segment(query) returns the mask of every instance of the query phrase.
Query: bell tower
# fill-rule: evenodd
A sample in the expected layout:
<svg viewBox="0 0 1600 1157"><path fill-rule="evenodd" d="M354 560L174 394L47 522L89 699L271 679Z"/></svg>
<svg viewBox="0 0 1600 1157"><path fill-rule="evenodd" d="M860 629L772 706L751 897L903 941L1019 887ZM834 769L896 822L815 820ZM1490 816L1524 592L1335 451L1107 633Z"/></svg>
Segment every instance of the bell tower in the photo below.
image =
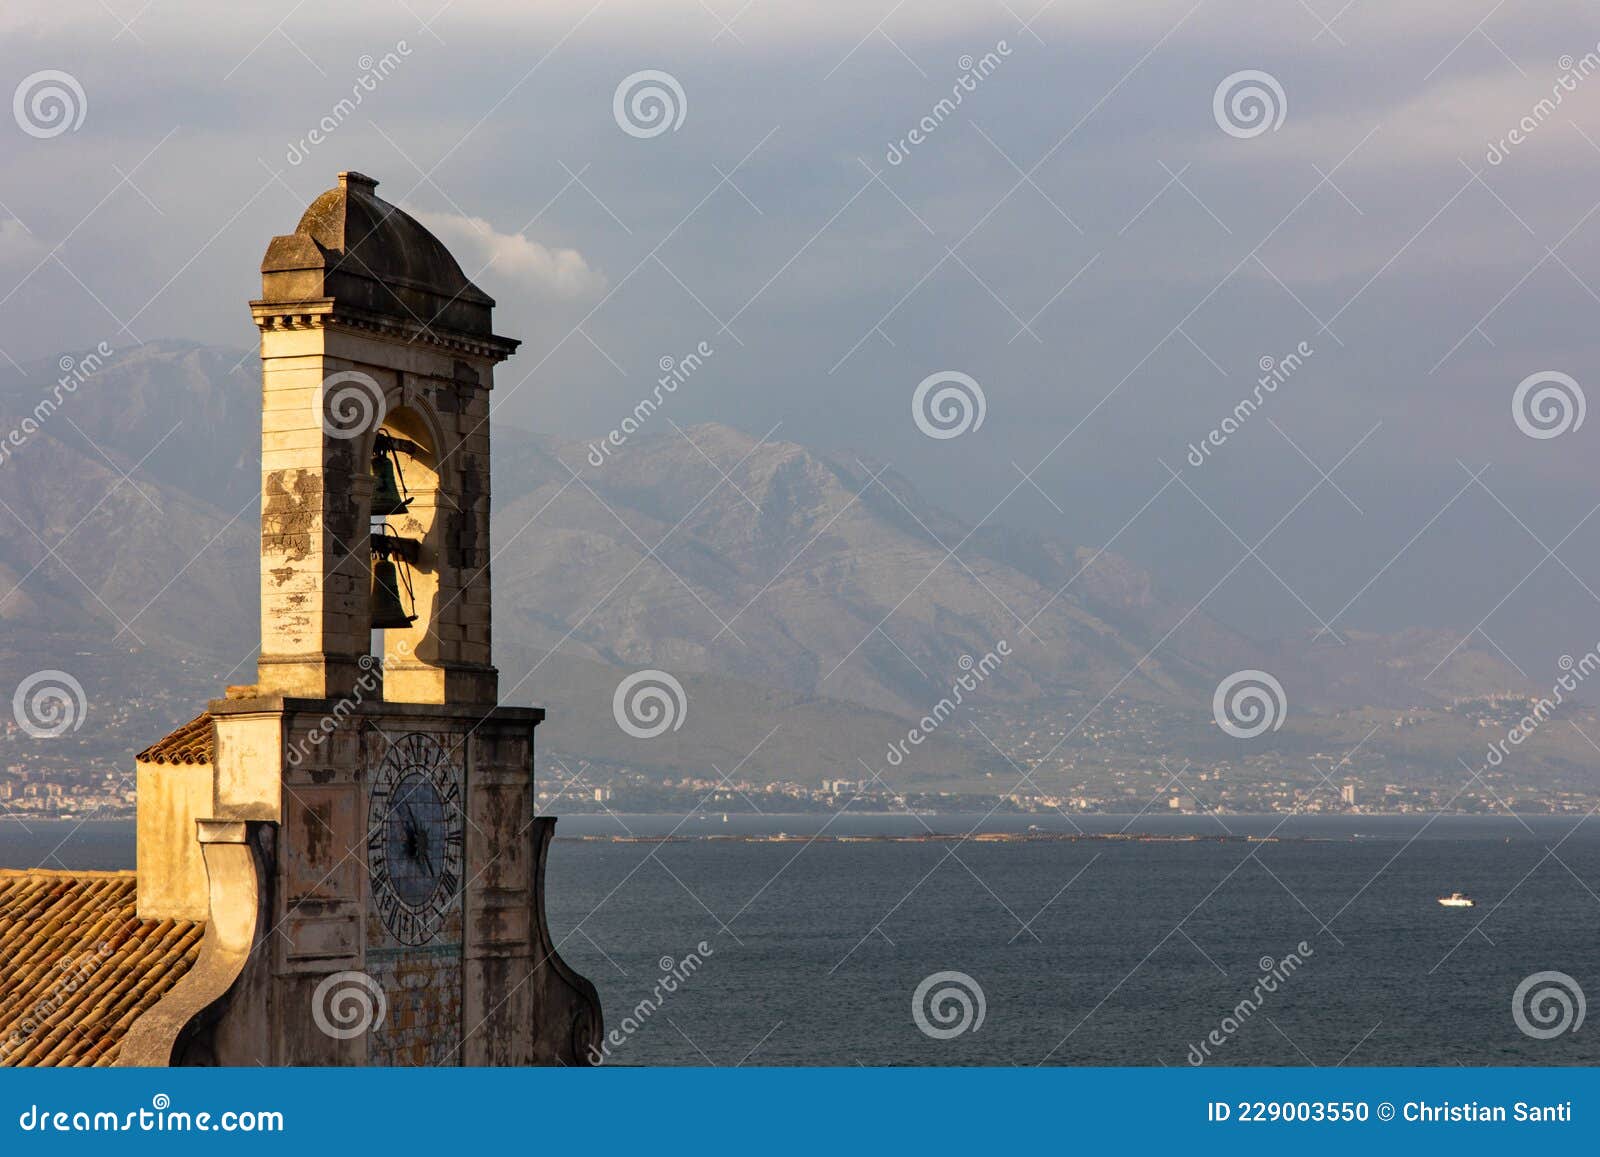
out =
<svg viewBox="0 0 1600 1157"><path fill-rule="evenodd" d="M256 684L231 688L201 716L139 756L141 917L206 919L209 950L128 1052L145 1063L385 1065L588 1063L601 1037L596 989L561 961L544 921L544 865L556 820L534 814L533 755L541 708L501 706L491 653L490 404L494 368L519 345L491 330L492 300L467 278L447 249L416 220L376 195L377 181L349 171L310 204L294 232L270 240L252 313L260 331L262 368L261 643Z"/></svg>
<svg viewBox="0 0 1600 1157"><path fill-rule="evenodd" d="M417 703L496 703L497 677L491 662L489 399L494 367L519 344L491 333L492 300L468 280L443 245L407 215L377 197L373 179L348 171L307 209L295 233L273 238L262 266L262 297L250 305L261 335L263 414L261 573L261 646L257 686L262 692L314 696L350 695L358 685L372 651L374 597L386 613L381 668L384 700Z"/></svg>

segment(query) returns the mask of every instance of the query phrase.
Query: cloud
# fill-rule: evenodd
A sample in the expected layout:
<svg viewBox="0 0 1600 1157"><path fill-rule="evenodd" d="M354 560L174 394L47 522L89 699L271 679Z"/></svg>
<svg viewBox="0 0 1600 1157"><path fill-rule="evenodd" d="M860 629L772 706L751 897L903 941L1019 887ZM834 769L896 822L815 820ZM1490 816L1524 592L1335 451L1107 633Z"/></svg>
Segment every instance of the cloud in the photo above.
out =
<svg viewBox="0 0 1600 1157"><path fill-rule="evenodd" d="M566 300L585 300L599 295L607 285L604 275L593 269L583 254L574 248L550 248L519 233L501 233L485 219L457 214L409 211L451 249L472 281L481 287L508 280L539 295Z"/></svg>
<svg viewBox="0 0 1600 1157"><path fill-rule="evenodd" d="M23 263L34 260L42 254L43 247L35 236L17 218L0 218L0 266Z"/></svg>
<svg viewBox="0 0 1600 1157"><path fill-rule="evenodd" d="M1071 5L1032 5L1026 15L1011 15L1004 5L975 4L970 0L921 0L915 5L892 5L890 0L863 5L862 0L813 0L805 4L753 5L707 5L687 0L551 0L531 6L524 0L480 0L472 5L446 6L426 26L446 34L478 34L502 44L510 36L566 38L579 30L611 40L659 46L666 43L703 45L713 34L730 43L759 42L792 50L797 43L857 46L881 22L886 33L896 36L1014 35L1027 40L1031 31L1155 37L1174 29L1195 6L1194 0L1149 0L1134 6L1123 0L1079 0ZM370 37L373 29L393 26L402 35L422 21L391 0L349 0L321 8L314 20L305 12L284 23L284 32L297 36L307 26ZM10 0L0 8L0 33L15 38L80 35L84 20L49 0ZM133 16L134 30L195 43L214 43L215 32L206 26L211 0L168 0L149 15ZM245 47L273 33L277 13L268 7L244 6L238 25ZM92 15L91 23L114 34L120 20L108 11ZM1224 31L1235 39L1250 27L1229 21ZM1454 0L1411 0L1453 11ZM432 43L428 32L416 28L413 44ZM1028 18L1030 32L1019 27Z"/></svg>
<svg viewBox="0 0 1600 1157"><path fill-rule="evenodd" d="M276 32L299 40L316 34L357 40L369 51L375 29L410 38L415 46L436 45L430 33L498 48L524 37L533 43L576 39L650 47L708 45L791 52L822 45L855 55L869 38L883 46L878 32L900 44L1008 36L1018 47L1051 44L1132 44L1141 52L1157 41L1225 48L1230 55L1259 46L1283 51L1286 33L1310 55L1354 42L1368 46L1402 39L1426 46L1424 69L1474 33L1479 14L1464 12L1460 0L1408 0L1407 4L1331 5L1319 16L1312 6L1247 5L1252 18L1244 19L1215 0L1089 0L1021 5L932 0L896 4L889 0L812 0L803 4L711 4L689 0L571 0L478 0L470 5L445 5L430 19L390 0L350 0L281 17L274 5L243 5L227 29L210 20L214 0L166 0L128 17L134 32L151 44L197 46L215 52L219 36L234 35L240 56ZM88 11L49 0L8 0L0 9L0 44L28 43L100 33L110 51L119 51L130 36L111 44L124 22L108 7ZM1519 29L1549 28L1553 17L1581 25L1587 17L1583 0L1540 0L1536 17L1507 6L1485 16L1482 31L1503 45ZM283 43L286 60L295 50Z"/></svg>

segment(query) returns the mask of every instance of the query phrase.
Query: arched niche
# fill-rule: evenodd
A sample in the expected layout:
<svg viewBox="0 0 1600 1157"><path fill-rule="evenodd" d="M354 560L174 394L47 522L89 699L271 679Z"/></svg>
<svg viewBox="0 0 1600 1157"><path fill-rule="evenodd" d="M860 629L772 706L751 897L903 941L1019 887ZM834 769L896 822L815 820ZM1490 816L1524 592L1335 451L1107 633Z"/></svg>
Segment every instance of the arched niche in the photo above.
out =
<svg viewBox="0 0 1600 1157"><path fill-rule="evenodd" d="M409 627L374 631L374 653L382 656L385 700L405 702L443 702L438 674L447 660L448 642L441 631L445 610L458 593L460 584L448 565L444 539L454 501L448 450L444 447L437 418L423 399L414 398L387 408L381 427L368 442L368 463L373 462L379 431L393 439L393 458L410 505L404 513L372 516L372 526L416 544L415 556L406 565L410 582L410 592L402 590L402 600L417 617Z"/></svg>

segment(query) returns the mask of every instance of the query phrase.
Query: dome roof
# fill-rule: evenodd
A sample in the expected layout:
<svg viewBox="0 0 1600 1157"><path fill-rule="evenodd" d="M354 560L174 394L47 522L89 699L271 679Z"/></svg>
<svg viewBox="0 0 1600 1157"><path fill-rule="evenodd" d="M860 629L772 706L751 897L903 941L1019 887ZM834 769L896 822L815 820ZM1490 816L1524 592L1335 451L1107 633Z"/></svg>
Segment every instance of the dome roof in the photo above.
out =
<svg viewBox="0 0 1600 1157"><path fill-rule="evenodd" d="M493 300L469 281L448 249L414 217L376 196L377 181L358 172L340 172L338 186L319 195L306 210L293 234L273 238L262 265L264 303L282 304L332 298L336 304L434 329L488 336Z"/></svg>

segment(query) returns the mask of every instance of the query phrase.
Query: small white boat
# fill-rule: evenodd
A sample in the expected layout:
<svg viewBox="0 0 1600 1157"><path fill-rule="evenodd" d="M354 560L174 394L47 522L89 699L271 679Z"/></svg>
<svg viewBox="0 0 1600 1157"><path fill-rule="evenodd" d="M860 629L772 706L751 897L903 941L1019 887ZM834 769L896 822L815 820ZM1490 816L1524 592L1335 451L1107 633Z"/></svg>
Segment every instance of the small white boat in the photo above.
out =
<svg viewBox="0 0 1600 1157"><path fill-rule="evenodd" d="M1439 897L1437 902L1442 906L1453 908L1470 908L1475 906L1475 901L1459 892L1453 892L1449 896Z"/></svg>

